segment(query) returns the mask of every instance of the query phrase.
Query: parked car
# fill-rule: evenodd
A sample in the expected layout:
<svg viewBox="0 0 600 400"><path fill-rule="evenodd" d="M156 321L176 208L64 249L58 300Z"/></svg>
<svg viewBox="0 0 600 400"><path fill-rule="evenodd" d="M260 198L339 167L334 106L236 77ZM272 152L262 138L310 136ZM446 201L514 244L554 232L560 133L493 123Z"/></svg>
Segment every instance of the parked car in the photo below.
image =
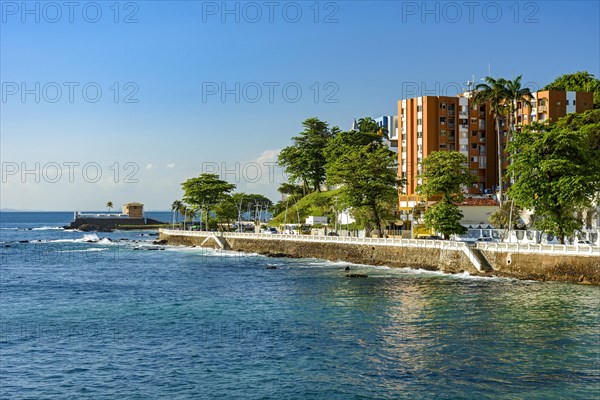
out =
<svg viewBox="0 0 600 400"><path fill-rule="evenodd" d="M482 237L477 239L477 242L496 242L498 241L493 238L489 237Z"/></svg>
<svg viewBox="0 0 600 400"><path fill-rule="evenodd" d="M596 245L588 240L581 240L577 242L576 245L593 246L595 246Z"/></svg>
<svg viewBox="0 0 600 400"><path fill-rule="evenodd" d="M442 237L441 237L437 235L419 235L418 234L417 239L434 240L443 240Z"/></svg>
<svg viewBox="0 0 600 400"><path fill-rule="evenodd" d="M327 233L327 236L340 236L336 233L337 232L331 231Z"/></svg>
<svg viewBox="0 0 600 400"><path fill-rule="evenodd" d="M263 231L264 234L277 234L279 233L276 228L272 227L268 228L267 228L264 230Z"/></svg>

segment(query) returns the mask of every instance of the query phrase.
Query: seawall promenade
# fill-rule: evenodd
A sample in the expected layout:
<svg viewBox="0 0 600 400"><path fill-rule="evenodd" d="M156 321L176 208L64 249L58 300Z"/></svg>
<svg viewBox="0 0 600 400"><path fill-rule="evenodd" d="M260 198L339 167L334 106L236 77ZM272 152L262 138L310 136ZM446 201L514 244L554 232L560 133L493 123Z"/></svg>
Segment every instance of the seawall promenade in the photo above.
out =
<svg viewBox="0 0 600 400"><path fill-rule="evenodd" d="M385 265L391 267L409 267L453 273L468 272L474 275L489 276L493 275L521 279L546 280L600 284L600 249L589 246L538 245L526 245L487 243L479 243L474 247L461 242L434 240L418 240L391 238L366 238L304 235L274 235L266 234L188 231L160 229L160 239L172 245L197 246L256 253L276 257L315 258L373 265Z"/></svg>

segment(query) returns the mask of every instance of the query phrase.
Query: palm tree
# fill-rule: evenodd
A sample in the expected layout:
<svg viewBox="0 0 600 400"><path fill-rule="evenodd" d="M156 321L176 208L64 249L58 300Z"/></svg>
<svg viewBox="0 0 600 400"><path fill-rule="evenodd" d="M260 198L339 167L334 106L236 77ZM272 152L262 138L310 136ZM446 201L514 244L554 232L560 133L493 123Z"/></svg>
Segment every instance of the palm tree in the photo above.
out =
<svg viewBox="0 0 600 400"><path fill-rule="evenodd" d="M110 211L114 206L112 201L108 201L106 204L106 208L107 207L109 214L110 212Z"/></svg>
<svg viewBox="0 0 600 400"><path fill-rule="evenodd" d="M512 80L507 80L505 84L507 105L509 108L509 138L515 130L515 123L517 119L517 106L518 102L522 102L522 106L531 107L530 99L533 98L532 94L529 88L525 87L521 87L521 83L522 75L520 75Z"/></svg>
<svg viewBox="0 0 600 400"><path fill-rule="evenodd" d="M182 201L180 200L176 200L172 203L171 208L171 210L176 213L176 220L178 223L179 215L179 214L183 214L184 205Z"/></svg>
<svg viewBox="0 0 600 400"><path fill-rule="evenodd" d="M489 76L485 78L485 83L479 84L475 87L477 92L474 97L473 107L477 107L481 103L489 102L489 111L494 116L496 128L497 144L498 171L499 181L499 203L501 208L503 203L502 160L501 134L500 129L500 119L506 115L508 111L507 104L508 92L506 88L507 81L502 78L495 79Z"/></svg>

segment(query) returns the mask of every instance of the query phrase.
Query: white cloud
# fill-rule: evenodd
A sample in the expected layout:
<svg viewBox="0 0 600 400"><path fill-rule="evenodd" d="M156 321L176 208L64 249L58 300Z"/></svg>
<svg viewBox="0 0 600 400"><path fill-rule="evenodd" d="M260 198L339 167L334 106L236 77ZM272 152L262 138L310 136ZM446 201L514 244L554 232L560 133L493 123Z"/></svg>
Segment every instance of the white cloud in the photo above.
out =
<svg viewBox="0 0 600 400"><path fill-rule="evenodd" d="M153 164L150 163L146 165L146 169L147 169L149 170L154 168Z"/></svg>
<svg viewBox="0 0 600 400"><path fill-rule="evenodd" d="M170 169L175 167L175 163L170 163L165 166Z"/></svg>

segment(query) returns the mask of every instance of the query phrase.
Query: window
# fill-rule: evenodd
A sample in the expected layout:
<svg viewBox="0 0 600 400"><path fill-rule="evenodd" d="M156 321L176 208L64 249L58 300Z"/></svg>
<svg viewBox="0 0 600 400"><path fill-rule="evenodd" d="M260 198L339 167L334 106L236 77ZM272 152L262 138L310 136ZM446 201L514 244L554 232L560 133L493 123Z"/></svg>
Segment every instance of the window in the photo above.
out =
<svg viewBox="0 0 600 400"><path fill-rule="evenodd" d="M477 131L472 131L471 134L474 138L475 137L477 136Z"/></svg>
<svg viewBox="0 0 600 400"><path fill-rule="evenodd" d="M559 106L561 105L561 102L558 101L557 103L556 101L556 105Z"/></svg>
<svg viewBox="0 0 600 400"><path fill-rule="evenodd" d="M455 145L453 144L448 144L448 151L455 151Z"/></svg>
<svg viewBox="0 0 600 400"><path fill-rule="evenodd" d="M503 132L503 136L506 137L507 136L507 132L505 129Z"/></svg>
<svg viewBox="0 0 600 400"><path fill-rule="evenodd" d="M472 156L471 158L471 162L476 162L474 163L478 162L478 157L476 156Z"/></svg>
<svg viewBox="0 0 600 400"><path fill-rule="evenodd" d="M446 144L440 144L439 147L440 150L446 150Z"/></svg>
<svg viewBox="0 0 600 400"><path fill-rule="evenodd" d="M471 124L476 124L477 122L477 118L471 118Z"/></svg>
<svg viewBox="0 0 600 400"><path fill-rule="evenodd" d="M477 143L472 143L471 146L472 149L477 149L478 147Z"/></svg>
<svg viewBox="0 0 600 400"><path fill-rule="evenodd" d="M466 145L460 145L459 148L460 151L463 152L467 152L468 150L468 146Z"/></svg>
<svg viewBox="0 0 600 400"><path fill-rule="evenodd" d="M440 109L446 109L446 103L440 103Z"/></svg>
<svg viewBox="0 0 600 400"><path fill-rule="evenodd" d="M422 111L422 107L423 106L419 105L417 107L417 112L421 112Z"/></svg>
<svg viewBox="0 0 600 400"><path fill-rule="evenodd" d="M569 100L566 100L566 104L568 107L569 103Z"/></svg>
<svg viewBox="0 0 600 400"><path fill-rule="evenodd" d="M576 100L574 98L573 102L573 106L577 105L576 104Z"/></svg>
<svg viewBox="0 0 600 400"><path fill-rule="evenodd" d="M446 121L446 117L440 117L440 124L443 125L444 125Z"/></svg>
<svg viewBox="0 0 600 400"><path fill-rule="evenodd" d="M446 136L447 132L445 129L441 129L443 130L440 130L440 136Z"/></svg>
<svg viewBox="0 0 600 400"><path fill-rule="evenodd" d="M420 152L422 152L422 145L418 145L417 147L417 151Z"/></svg>
<svg viewBox="0 0 600 400"><path fill-rule="evenodd" d="M417 133L417 138L422 138L422 133L423 132L419 131Z"/></svg>
<svg viewBox="0 0 600 400"><path fill-rule="evenodd" d="M417 124L418 126L422 125L422 119L417 119Z"/></svg>

